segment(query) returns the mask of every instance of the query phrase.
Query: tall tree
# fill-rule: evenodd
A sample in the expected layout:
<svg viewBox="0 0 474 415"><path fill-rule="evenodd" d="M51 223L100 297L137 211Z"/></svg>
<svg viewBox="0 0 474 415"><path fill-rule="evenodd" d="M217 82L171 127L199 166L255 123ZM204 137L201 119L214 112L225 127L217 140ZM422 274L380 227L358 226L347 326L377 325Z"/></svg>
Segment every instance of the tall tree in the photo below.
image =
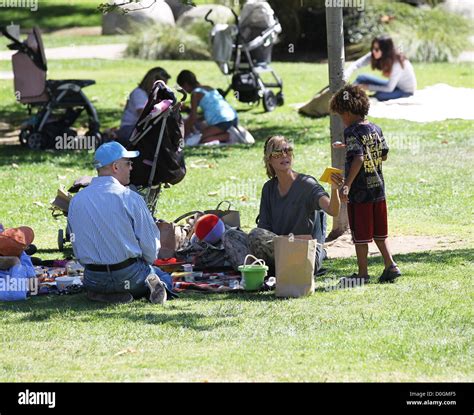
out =
<svg viewBox="0 0 474 415"><path fill-rule="evenodd" d="M344 85L344 61L345 60L344 51L343 12L342 7L338 6L335 7L326 5L327 46L328 50L328 60L330 91L333 94ZM343 133L344 127L342 121L338 115L330 114L330 121L331 149L331 156L332 166L344 170L345 152L341 149L334 149L331 144L337 141L343 141ZM342 202L339 216L333 218L333 227L327 239L329 241L337 238L349 229L347 210L347 204Z"/></svg>

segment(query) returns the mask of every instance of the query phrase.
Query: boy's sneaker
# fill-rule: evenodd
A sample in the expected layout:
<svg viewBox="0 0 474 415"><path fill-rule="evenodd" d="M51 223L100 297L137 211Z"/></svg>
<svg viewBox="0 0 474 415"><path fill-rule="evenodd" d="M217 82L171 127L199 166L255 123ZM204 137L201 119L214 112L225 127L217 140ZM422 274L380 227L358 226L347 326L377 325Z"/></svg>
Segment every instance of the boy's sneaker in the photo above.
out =
<svg viewBox="0 0 474 415"><path fill-rule="evenodd" d="M394 282L396 278L400 277L402 275L400 270L397 265L398 264L392 264L392 265L384 270L382 274L379 278L379 283L392 283Z"/></svg>
<svg viewBox="0 0 474 415"><path fill-rule="evenodd" d="M150 291L149 301L155 304L159 304L163 305L167 299L167 294L166 289L164 284L156 274L151 274L146 277L145 284L149 287Z"/></svg>

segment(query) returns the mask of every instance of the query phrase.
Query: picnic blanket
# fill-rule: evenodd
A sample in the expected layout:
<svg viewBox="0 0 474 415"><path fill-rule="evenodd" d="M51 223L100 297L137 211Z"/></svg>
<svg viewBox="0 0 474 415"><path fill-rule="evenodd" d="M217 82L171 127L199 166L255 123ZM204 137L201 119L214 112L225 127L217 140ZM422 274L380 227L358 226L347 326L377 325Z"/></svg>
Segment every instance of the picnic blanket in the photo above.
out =
<svg viewBox="0 0 474 415"><path fill-rule="evenodd" d="M442 121L448 119L461 119L470 120L474 119L474 113L472 103L474 100L474 89L453 87L446 84L436 84L417 91L412 97L403 98L381 102L371 97L369 115L371 117L393 119L401 119L418 122L423 122Z"/></svg>

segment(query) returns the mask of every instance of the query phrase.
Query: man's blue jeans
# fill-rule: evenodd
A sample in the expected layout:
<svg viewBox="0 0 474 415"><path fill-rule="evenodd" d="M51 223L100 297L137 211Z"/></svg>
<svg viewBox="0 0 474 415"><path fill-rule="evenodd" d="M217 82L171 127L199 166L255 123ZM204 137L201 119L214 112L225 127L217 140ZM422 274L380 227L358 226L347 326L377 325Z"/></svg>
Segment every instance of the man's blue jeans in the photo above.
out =
<svg viewBox="0 0 474 415"><path fill-rule="evenodd" d="M392 92L381 92L379 91L374 94L375 98L380 101L384 101L406 97L413 95L412 93L405 92L400 89L396 87ZM386 86L389 81L382 79L370 74L363 74L358 76L354 82L354 85L365 84L369 85Z"/></svg>
<svg viewBox="0 0 474 415"><path fill-rule="evenodd" d="M156 274L166 286L168 292L172 292L172 279L170 275L159 268L147 264L141 260L138 261L123 269L109 272L103 272L91 271L86 269L84 273L84 286L88 290L100 293L121 293L128 292L132 294L134 298L139 298L149 295L149 290L145 282L146 277L151 273Z"/></svg>

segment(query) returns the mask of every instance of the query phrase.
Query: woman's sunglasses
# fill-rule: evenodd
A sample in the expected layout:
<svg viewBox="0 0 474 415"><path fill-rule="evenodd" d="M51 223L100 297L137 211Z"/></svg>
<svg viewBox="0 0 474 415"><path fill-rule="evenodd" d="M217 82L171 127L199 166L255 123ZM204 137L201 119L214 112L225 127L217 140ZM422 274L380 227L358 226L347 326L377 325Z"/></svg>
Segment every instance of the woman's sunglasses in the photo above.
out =
<svg viewBox="0 0 474 415"><path fill-rule="evenodd" d="M274 150L271 153L271 157L277 159L282 158L286 153L288 156L292 156L293 152L293 148L289 147L286 148Z"/></svg>

